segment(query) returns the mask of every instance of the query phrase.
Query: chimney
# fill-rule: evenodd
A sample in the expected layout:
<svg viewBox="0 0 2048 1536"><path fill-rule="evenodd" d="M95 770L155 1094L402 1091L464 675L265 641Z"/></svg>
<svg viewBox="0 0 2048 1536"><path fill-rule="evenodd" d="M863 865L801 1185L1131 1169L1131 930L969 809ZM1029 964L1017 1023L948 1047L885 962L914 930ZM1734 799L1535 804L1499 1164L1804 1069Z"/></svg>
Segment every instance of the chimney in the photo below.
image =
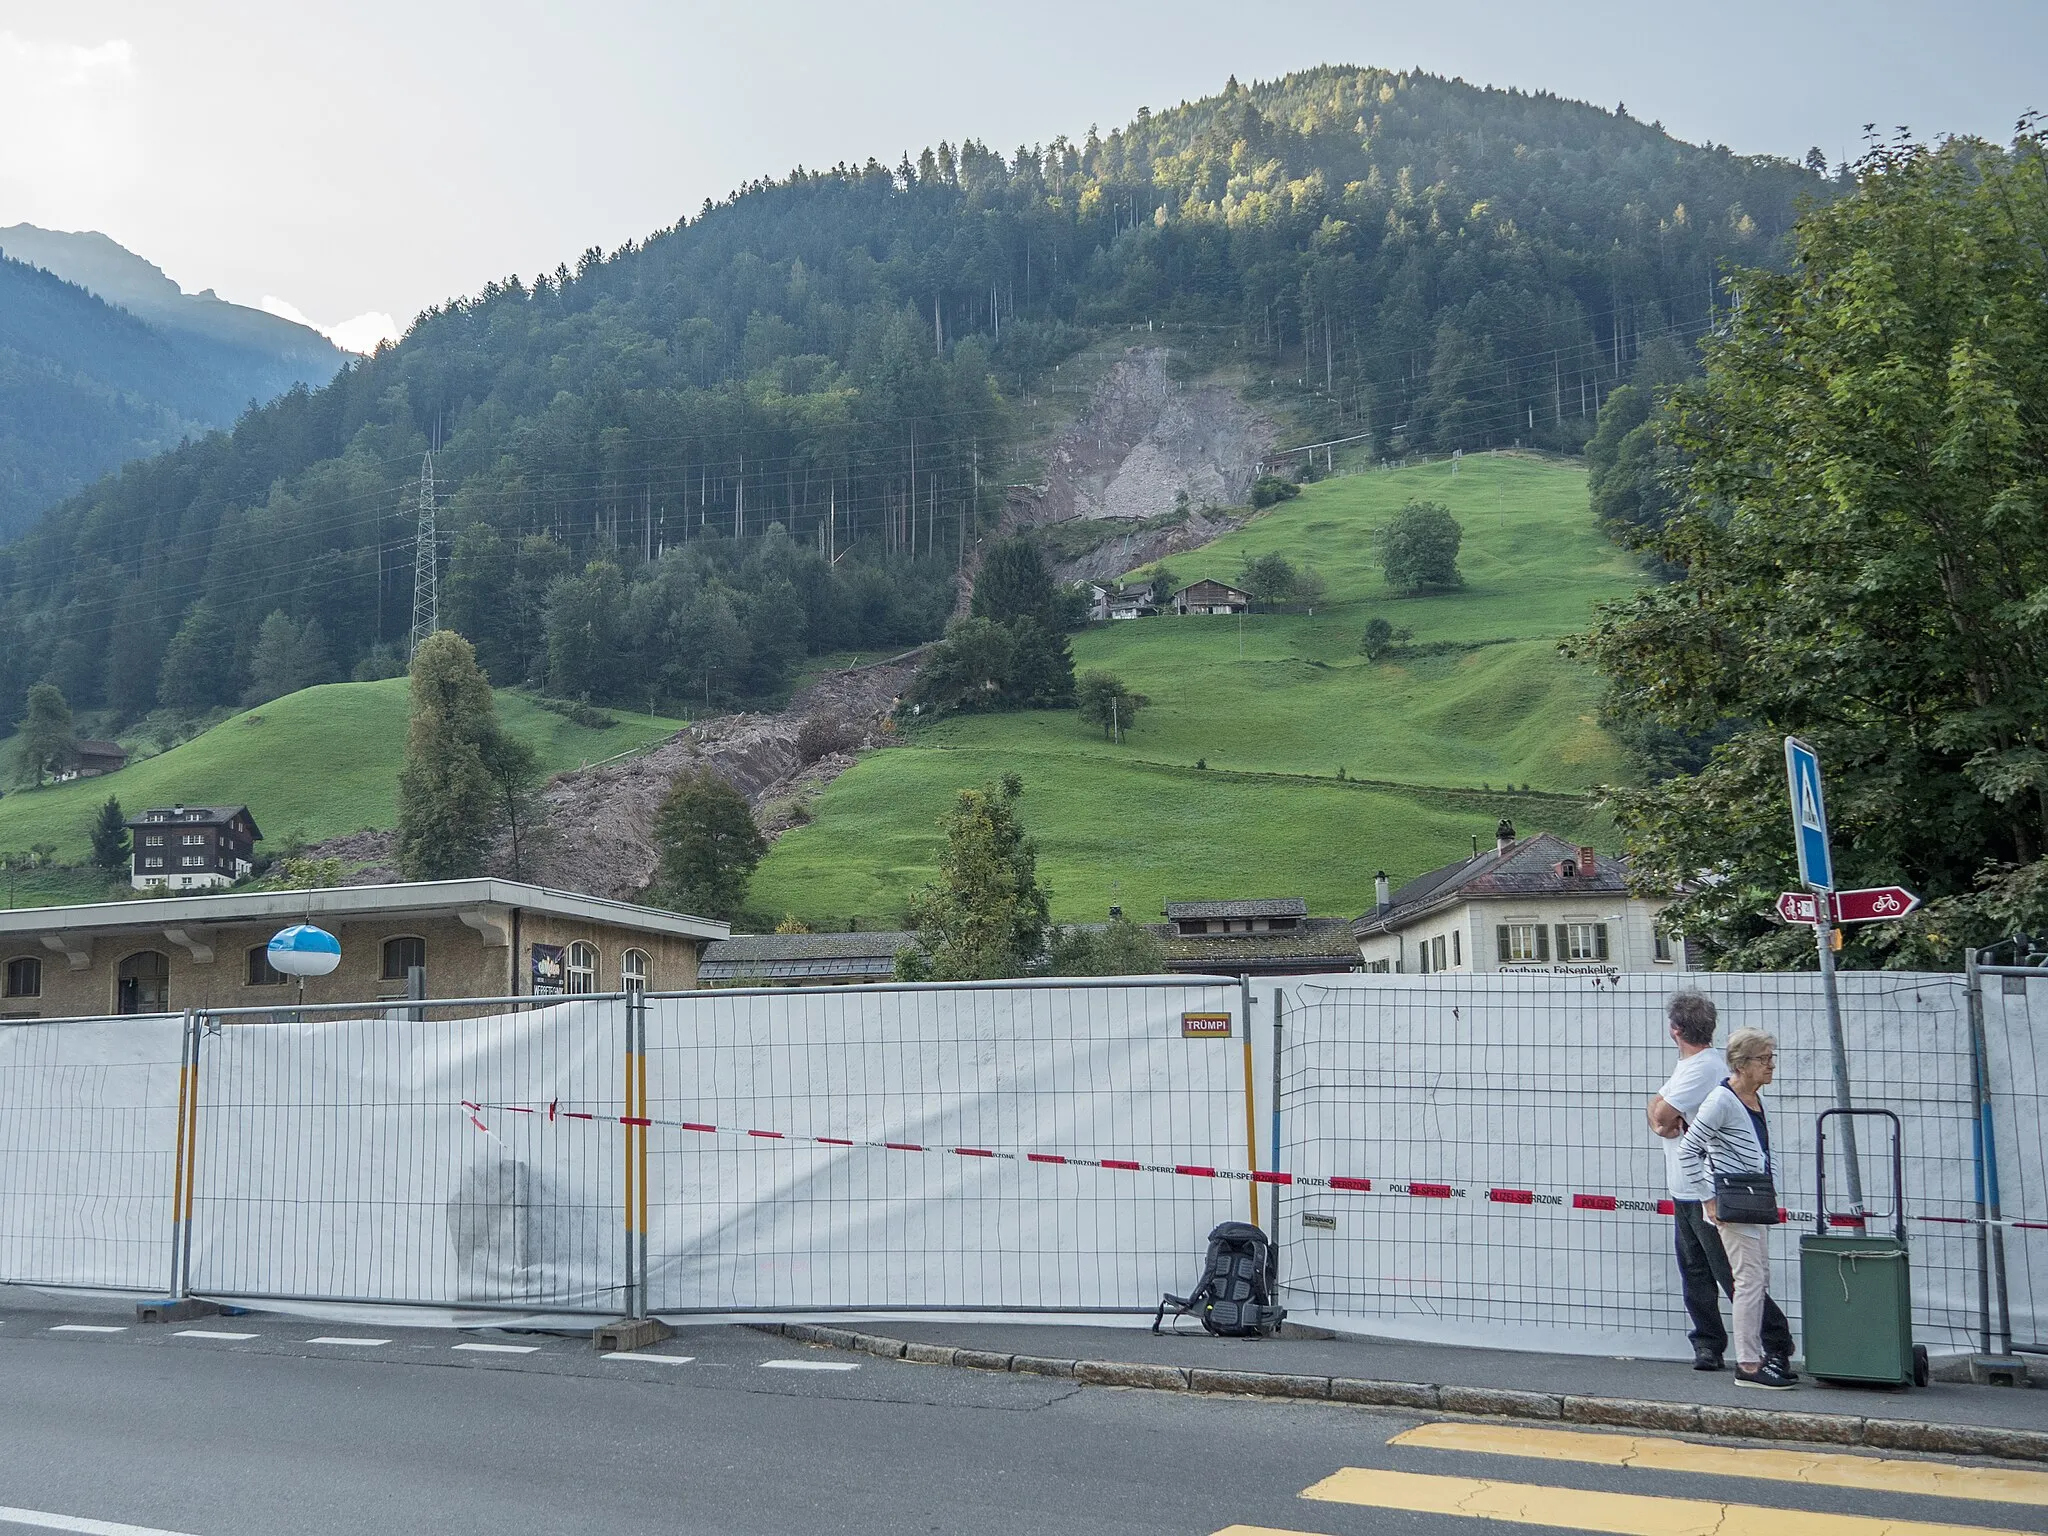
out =
<svg viewBox="0 0 2048 1536"><path fill-rule="evenodd" d="M1589 880L1597 876L1597 851L1592 845L1582 845L1578 848L1580 873Z"/></svg>
<svg viewBox="0 0 2048 1536"><path fill-rule="evenodd" d="M1496 831L1497 851L1504 855L1509 851L1515 839L1515 829L1511 820L1503 817L1498 823Z"/></svg>
<svg viewBox="0 0 2048 1536"><path fill-rule="evenodd" d="M1385 870L1375 873L1376 910L1383 913L1391 906L1390 883Z"/></svg>

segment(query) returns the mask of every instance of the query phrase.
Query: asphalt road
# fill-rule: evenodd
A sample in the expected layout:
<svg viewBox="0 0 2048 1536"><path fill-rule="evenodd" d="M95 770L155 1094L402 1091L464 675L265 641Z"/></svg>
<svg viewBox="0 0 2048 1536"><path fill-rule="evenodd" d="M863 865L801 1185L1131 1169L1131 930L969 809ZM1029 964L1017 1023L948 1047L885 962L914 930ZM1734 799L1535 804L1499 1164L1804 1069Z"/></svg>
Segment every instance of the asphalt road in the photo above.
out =
<svg viewBox="0 0 2048 1536"><path fill-rule="evenodd" d="M1847 1479L1892 1487L1820 1486L1764 1475L1754 1447L1626 1453L1637 1465L1611 1465L1614 1439L1519 1426L1430 1427L1431 1419L1331 1405L1147 1393L842 1355L739 1328L690 1329L645 1358L600 1359L583 1339L334 1325L265 1317L121 1330L109 1315L0 1314L0 1533L41 1528L123 1536L108 1523L195 1536L385 1532L477 1536L548 1530L585 1533L1018 1533L1422 1533L1475 1536L1537 1526L1669 1533L1704 1530L1923 1536L1934 1524L2048 1532L2048 1472L1920 1461L1904 1474L1871 1471L1871 1457L1848 1458ZM1812 1447L1798 1447L1796 1466L1840 1469ZM1820 1525L1819 1514L1877 1517L1869 1526ZM1724 1522L1715 1511L1728 1504L1763 1507Z"/></svg>

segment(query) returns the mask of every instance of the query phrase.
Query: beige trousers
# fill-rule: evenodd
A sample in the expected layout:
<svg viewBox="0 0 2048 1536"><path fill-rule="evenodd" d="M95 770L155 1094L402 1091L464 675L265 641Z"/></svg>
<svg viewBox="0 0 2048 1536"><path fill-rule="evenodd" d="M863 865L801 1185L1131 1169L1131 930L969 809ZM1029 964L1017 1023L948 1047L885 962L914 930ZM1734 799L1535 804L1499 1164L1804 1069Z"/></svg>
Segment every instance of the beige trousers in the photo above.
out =
<svg viewBox="0 0 2048 1536"><path fill-rule="evenodd" d="M1737 1362L1746 1368L1756 1367L1764 1358L1761 1330L1769 1273L1768 1235L1770 1228L1765 1225L1729 1222L1716 1224L1732 1272L1735 1352Z"/></svg>

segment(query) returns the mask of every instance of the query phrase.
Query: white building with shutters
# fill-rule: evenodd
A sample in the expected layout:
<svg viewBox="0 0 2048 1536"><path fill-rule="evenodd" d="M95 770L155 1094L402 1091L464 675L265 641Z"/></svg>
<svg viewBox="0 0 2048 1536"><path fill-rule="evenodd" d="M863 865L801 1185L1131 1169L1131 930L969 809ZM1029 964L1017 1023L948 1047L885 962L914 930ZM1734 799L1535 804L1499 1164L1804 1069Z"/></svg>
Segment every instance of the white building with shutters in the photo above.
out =
<svg viewBox="0 0 2048 1536"><path fill-rule="evenodd" d="M1654 919L1665 903L1629 895L1624 861L1546 833L1518 839L1510 822L1501 822L1495 848L1418 876L1394 890L1382 872L1377 878L1375 907L1351 924L1364 971L1422 974L1444 971L1596 974L1626 971L1679 974L1688 969L1682 940L1657 933Z"/></svg>

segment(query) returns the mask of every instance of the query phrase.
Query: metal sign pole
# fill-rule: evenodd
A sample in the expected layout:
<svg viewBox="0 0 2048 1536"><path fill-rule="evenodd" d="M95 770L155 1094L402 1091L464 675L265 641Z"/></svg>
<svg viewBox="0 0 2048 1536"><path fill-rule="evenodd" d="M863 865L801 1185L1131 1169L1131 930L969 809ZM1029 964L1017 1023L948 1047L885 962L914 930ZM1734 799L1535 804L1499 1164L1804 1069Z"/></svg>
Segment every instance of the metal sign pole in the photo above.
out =
<svg viewBox="0 0 2048 1536"><path fill-rule="evenodd" d="M1853 1108L1833 953L1836 883L1825 813L1824 790L1817 751L1796 737L1787 736L1784 743L1795 847L1801 879L1814 894L1814 930L1828 1022L1836 1107L1845 1111ZM1847 1183L1853 1212L1861 1216L1865 1210L1853 1116L1844 1116L1843 1138L1847 1167Z"/></svg>
<svg viewBox="0 0 2048 1536"><path fill-rule="evenodd" d="M1824 914L1814 924L1828 1023L1836 1106L1845 1110L1852 1107L1845 1038L1840 1009L1833 952L1832 922ZM1865 1211L1860 1173L1860 1162L1853 1117L1844 1117L1842 1124L1844 1150L1847 1161L1847 1182L1852 1210L1859 1215ZM1827 913L1832 902L1824 895L1816 905L1817 911Z"/></svg>

